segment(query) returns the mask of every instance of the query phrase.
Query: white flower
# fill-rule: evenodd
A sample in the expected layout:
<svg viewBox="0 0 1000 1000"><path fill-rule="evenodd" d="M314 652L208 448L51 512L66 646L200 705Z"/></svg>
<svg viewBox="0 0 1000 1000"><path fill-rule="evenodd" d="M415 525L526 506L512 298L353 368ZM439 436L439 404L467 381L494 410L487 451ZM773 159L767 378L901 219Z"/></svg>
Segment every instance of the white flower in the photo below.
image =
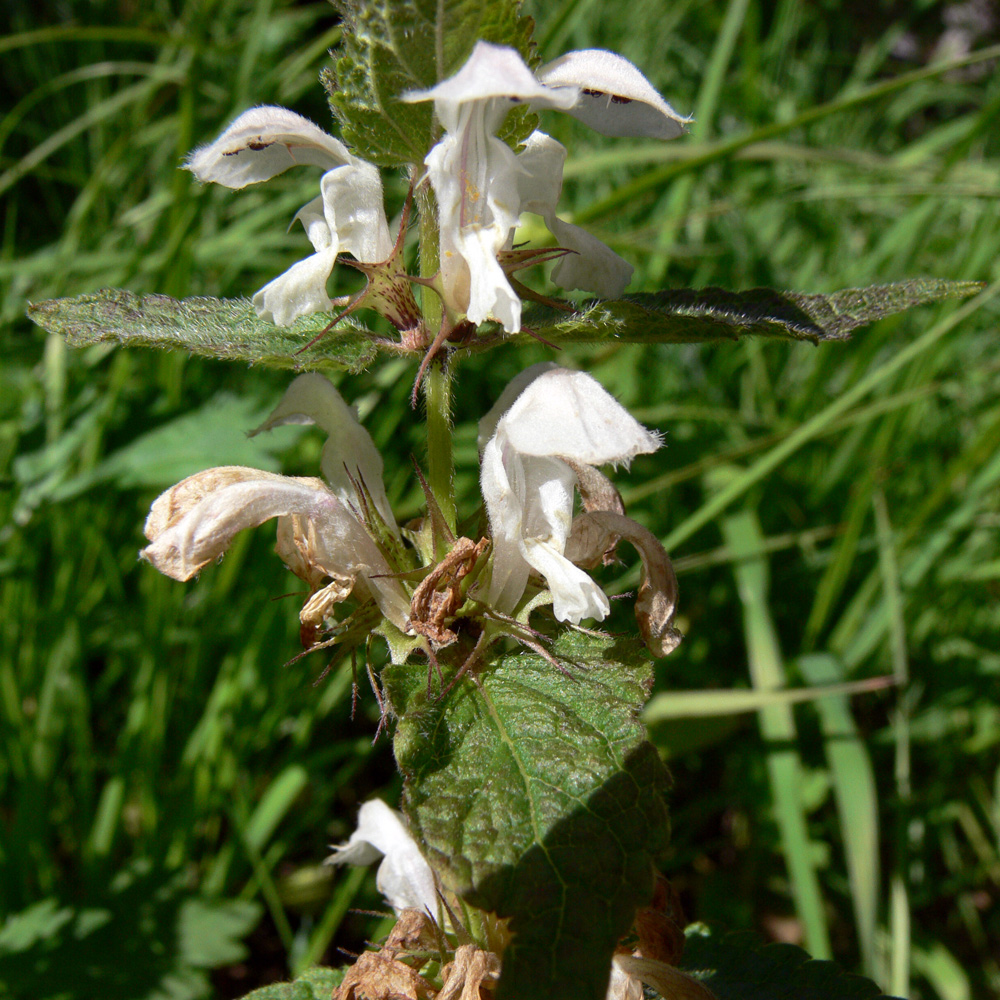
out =
<svg viewBox="0 0 1000 1000"><path fill-rule="evenodd" d="M221 557L239 531L278 517L278 555L315 590L327 577L332 581L311 597L302 613L303 624L319 624L335 603L354 591L373 597L383 614L402 629L409 616L409 600L380 549L358 517L359 499L346 473L366 487L385 522L395 530L381 478L382 461L369 437L331 384L321 376L312 374L296 378L263 429L283 423L315 421L331 435L323 454L323 466L334 489L318 479L291 477L244 467L218 467L190 476L161 495L153 504L143 531L151 543L139 554L163 573L180 581L189 580L208 563Z"/></svg>
<svg viewBox="0 0 1000 1000"><path fill-rule="evenodd" d="M555 618L577 624L584 618L602 619L609 613L609 600L589 575L564 556L573 522L574 493L578 467L627 463L637 454L653 452L661 445L659 436L643 427L589 375L546 364L528 369L512 382L493 409L480 421L481 485L493 538L493 567L488 601L501 612L512 612L523 594L532 570L543 576L553 597Z"/></svg>
<svg viewBox="0 0 1000 1000"><path fill-rule="evenodd" d="M363 804L358 812L358 825L346 844L334 848L335 853L327 860L332 864L368 865L382 858L376 877L376 886L397 914L407 908L420 909L436 919L439 908L437 882L433 872L406 828L403 816L376 798Z"/></svg>
<svg viewBox="0 0 1000 1000"><path fill-rule="evenodd" d="M252 299L258 315L281 326L288 326L301 316L332 309L333 304L325 287L339 252L348 252L364 264L385 260L393 249L384 210L380 176L376 167L351 155L344 145L308 120L284 108L267 106L252 109L239 116L215 141L192 152L185 165L201 182L216 182L235 189L270 179L295 165L312 165L324 168L319 195L300 210L292 221L301 221L316 252L263 287Z"/></svg>
<svg viewBox="0 0 1000 1000"><path fill-rule="evenodd" d="M684 122L660 97L641 73L623 57L596 49L572 53L542 68L537 78L514 49L478 41L467 63L452 77L427 90L402 94L403 101L434 100L435 111L446 133L424 160L438 200L442 280L447 304L477 325L490 317L500 322L509 333L520 329L520 302L497 261L497 251L508 247L522 210L541 213L558 241L591 260L580 269L564 263L553 278L566 286L620 295L632 269L591 236L557 219L554 212L562 181L561 145L536 132L548 143L545 151L528 149L518 157L496 134L512 103L528 103L535 109L556 109L570 113L605 134L668 137L682 133ZM611 261L613 276L603 281L595 278L605 261Z"/></svg>
<svg viewBox="0 0 1000 1000"><path fill-rule="evenodd" d="M348 505L357 505L356 483L363 483L385 523L393 526L394 519L385 491L383 479L383 460L370 435L358 421L354 408L349 406L329 380L316 372L298 376L290 385L279 404L264 423L252 432L251 436L285 424L315 424L329 435L321 456L321 468L324 476L339 498Z"/></svg>
<svg viewBox="0 0 1000 1000"><path fill-rule="evenodd" d="M441 271L448 305L477 325L492 316L500 321L508 331L520 329L520 298L511 288L497 260L497 252L505 246L521 212L518 185L520 170L514 151L495 135L513 102L568 110L578 98L575 88L553 91L540 84L515 50L478 41L471 56L458 73L428 90L405 93L402 99L410 102L433 100L436 114L447 133L424 159L438 201Z"/></svg>
<svg viewBox="0 0 1000 1000"><path fill-rule="evenodd" d="M560 246L575 251L558 259L551 273L552 281L561 287L591 292L605 298L617 298L623 293L631 278L634 268L598 239L580 227L559 219L554 212L562 189L563 167L567 153L565 147L544 133L536 130L526 139L524 151L517 157L524 171L518 179L522 210L540 215Z"/></svg>

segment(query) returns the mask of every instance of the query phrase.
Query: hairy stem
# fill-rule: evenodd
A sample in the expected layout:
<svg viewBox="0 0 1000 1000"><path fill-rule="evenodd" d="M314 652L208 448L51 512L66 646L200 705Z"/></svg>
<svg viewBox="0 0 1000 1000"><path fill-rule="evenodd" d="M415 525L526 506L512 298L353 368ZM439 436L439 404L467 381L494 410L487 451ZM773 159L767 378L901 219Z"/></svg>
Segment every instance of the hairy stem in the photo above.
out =
<svg viewBox="0 0 1000 1000"><path fill-rule="evenodd" d="M450 368L446 362L439 358L430 364L423 382L428 438L428 484L452 533L456 533L456 509L454 491L454 461L452 447L451 402L452 381ZM445 553L439 553L437 558L442 558Z"/></svg>
<svg viewBox="0 0 1000 1000"><path fill-rule="evenodd" d="M432 361L422 382L427 424L428 458L428 484L439 505L446 522L453 533L456 529L456 509L454 491L454 462L452 446L451 405L452 380L449 365L440 356ZM421 277L431 277L439 270L439 242L436 203L431 187L425 183L417 186L416 197L420 215L419 247L419 264ZM444 318L441 300L432 289L424 287L422 291L422 309L427 330L436 331ZM443 558L444 553L438 553L438 558Z"/></svg>
<svg viewBox="0 0 1000 1000"><path fill-rule="evenodd" d="M419 214L419 273L422 278L431 278L440 268L440 254L436 200L429 184L426 181L416 186L415 196ZM440 325L443 313L442 304L436 292L427 287L421 287L421 304L425 323L428 330L436 332Z"/></svg>

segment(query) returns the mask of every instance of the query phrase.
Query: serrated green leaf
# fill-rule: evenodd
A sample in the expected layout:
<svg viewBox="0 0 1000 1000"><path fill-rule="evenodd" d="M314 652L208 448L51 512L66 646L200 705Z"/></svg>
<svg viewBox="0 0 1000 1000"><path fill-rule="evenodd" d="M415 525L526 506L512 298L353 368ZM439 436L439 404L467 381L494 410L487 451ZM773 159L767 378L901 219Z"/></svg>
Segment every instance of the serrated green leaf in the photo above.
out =
<svg viewBox="0 0 1000 1000"><path fill-rule="evenodd" d="M327 323L326 315L303 316L290 327L280 327L259 318L249 300L199 297L180 300L159 294L141 295L118 289L107 289L71 298L55 299L29 305L27 316L45 330L62 335L72 347L84 347L106 342L163 349L182 349L201 356L300 371L342 369L358 372L365 369L374 359L378 351L366 332L351 316L344 319L318 343L297 354Z"/></svg>
<svg viewBox="0 0 1000 1000"><path fill-rule="evenodd" d="M405 104L398 99L406 91L427 89L456 72L468 58L477 39L515 47L530 64L534 61L531 38L533 23L530 18L519 16L517 0L493 0L488 4L467 0L341 0L345 31L333 74L324 75L334 115L339 119L344 140L363 158L385 167L421 163L436 139L431 103ZM519 143L535 127L536 117L523 111L509 117L502 134L508 142Z"/></svg>
<svg viewBox="0 0 1000 1000"><path fill-rule="evenodd" d="M537 338L556 343L638 342L697 343L755 335L814 342L847 339L853 330L907 309L945 299L970 296L983 289L981 283L926 279L916 279L899 283L820 294L787 293L765 288L736 292L718 288L668 290L587 303L578 311L569 314L549 306L533 305L522 315L522 331L530 330ZM517 339L527 343L530 336L524 331ZM481 347L473 341L468 348L473 352Z"/></svg>
<svg viewBox="0 0 1000 1000"><path fill-rule="evenodd" d="M257 989L246 995L241 1000L329 1000L334 990L339 987L343 979L345 970L322 967L314 967L306 971L291 982L274 984Z"/></svg>
<svg viewBox="0 0 1000 1000"><path fill-rule="evenodd" d="M833 962L813 960L803 949L787 944L763 944L755 935L745 932L721 934L710 931L701 924L688 928L685 948L680 967L700 980L721 1000L886 1000L877 985L865 978L848 973Z"/></svg>
<svg viewBox="0 0 1000 1000"><path fill-rule="evenodd" d="M462 680L446 697L426 699L426 668L408 665L387 668L382 675L390 702L400 720L395 739L396 757L405 779L403 804L416 835L450 887L480 908L508 917L515 938L505 954L498 998L599 1000L604 997L614 946L630 926L636 909L650 900L654 864L667 845L666 772L637 718L651 682L651 663L636 640L616 641L575 634L561 637L552 652L567 674L535 653L507 653L482 670L476 681Z"/></svg>

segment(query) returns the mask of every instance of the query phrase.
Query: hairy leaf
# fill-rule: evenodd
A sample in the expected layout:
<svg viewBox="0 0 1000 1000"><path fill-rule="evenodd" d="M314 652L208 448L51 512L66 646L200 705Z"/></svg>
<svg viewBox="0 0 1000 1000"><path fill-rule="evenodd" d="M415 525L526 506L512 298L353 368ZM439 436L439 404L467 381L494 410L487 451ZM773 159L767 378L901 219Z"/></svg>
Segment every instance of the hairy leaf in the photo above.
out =
<svg viewBox="0 0 1000 1000"><path fill-rule="evenodd" d="M626 296L618 300L599 300L585 304L581 310L567 314L549 306L534 305L522 314L522 329L553 343L586 342L705 342L751 335L819 342L846 339L853 330L907 309L945 299L969 296L981 290L982 284L934 279L917 279L893 284L821 294L784 292L763 288L734 292L719 288L679 289ZM491 345L487 338L470 345L470 351ZM519 338L526 342L530 335L523 331Z"/></svg>
<svg viewBox="0 0 1000 1000"><path fill-rule="evenodd" d="M315 345L297 354L326 324L325 316L302 317L289 327L280 327L258 318L249 300L201 297L179 300L161 294L139 295L124 290L108 289L72 298L49 300L28 306L28 317L48 331L63 335L71 346L82 347L104 342L165 349L183 349L201 356L300 371L334 369L363 370L376 357L376 349L361 325L348 316Z"/></svg>
<svg viewBox="0 0 1000 1000"><path fill-rule="evenodd" d="M323 74L333 111L340 122L343 137L359 156L384 167L421 163L436 139L431 102L405 104L398 99L406 91L427 89L456 72L468 58L477 39L515 47L532 64L531 18L519 16L517 0L493 0L489 5L467 0L340 0L345 30L334 72ZM509 118L503 134L507 141L518 142L531 132L537 119L521 108Z"/></svg>
<svg viewBox="0 0 1000 1000"><path fill-rule="evenodd" d="M653 865L667 845L666 771L636 718L651 683L651 664L636 640L615 641L577 634L561 638L552 652L567 673L538 655L521 651L502 655L473 680L464 678L444 698L426 698L426 669L412 665L387 668L383 673L387 694L400 720L395 739L396 758L405 777L404 808L431 861L449 885L476 906L508 918L515 938L505 955L498 997L536 1000L574 996L584 1000L603 999L614 945L630 926L637 907L647 904L652 892Z"/></svg>
<svg viewBox="0 0 1000 1000"><path fill-rule="evenodd" d="M721 1000L886 1000L879 988L868 979L848 973L832 962L813 960L803 949L787 944L763 944L753 934L744 932L725 934L711 932L701 924L689 928L681 968L698 978Z"/></svg>

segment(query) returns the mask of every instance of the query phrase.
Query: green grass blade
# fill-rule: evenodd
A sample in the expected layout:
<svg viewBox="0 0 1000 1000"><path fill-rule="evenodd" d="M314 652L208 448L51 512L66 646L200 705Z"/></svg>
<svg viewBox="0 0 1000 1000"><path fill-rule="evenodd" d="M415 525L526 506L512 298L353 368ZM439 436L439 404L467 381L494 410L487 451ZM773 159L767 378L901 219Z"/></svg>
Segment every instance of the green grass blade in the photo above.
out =
<svg viewBox="0 0 1000 1000"><path fill-rule="evenodd" d="M972 1000L973 996L968 975L961 962L939 941L927 947L914 949L913 964L916 970L927 979L941 1000Z"/></svg>
<svg viewBox="0 0 1000 1000"><path fill-rule="evenodd" d="M797 914L803 925L806 947L815 958L829 958L832 954L828 926L808 832L806 813L800 795L802 775L795 722L790 705L773 705L760 710L760 727L767 748L767 764L776 819L779 826ZM766 691L785 687L787 679L777 636L768 605L768 566L760 552L764 540L756 515L750 511L743 511L726 517L722 523L723 537L733 553L735 573L744 616L744 627L751 678L755 688Z"/></svg>
<svg viewBox="0 0 1000 1000"><path fill-rule="evenodd" d="M298 975L307 968L320 962L358 894L370 875L369 869L362 867L351 867L341 873L336 882L336 887L327 906L308 939L306 946L296 958L292 968L293 975Z"/></svg>
<svg viewBox="0 0 1000 1000"><path fill-rule="evenodd" d="M260 798L244 827L244 839L257 850L262 851L279 825L284 819L308 783L309 777L305 768L297 764L292 764L285 768L273 781Z"/></svg>
<svg viewBox="0 0 1000 1000"><path fill-rule="evenodd" d="M864 973L871 978L877 974L875 945L881 884L880 876L878 795L871 757L857 728L847 699L844 695L816 700L815 704L824 738L824 751L831 776L847 864L856 929ZM816 654L800 658L796 664L810 684L836 686L844 674L842 666L829 654Z"/></svg>
<svg viewBox="0 0 1000 1000"><path fill-rule="evenodd" d="M890 990L903 997L909 993L912 955L912 921L907 880L913 848L910 820L912 805L910 719L910 693L906 688L909 672L904 605L894 538L884 494L878 489L873 497L880 570L888 618L894 675L901 687L892 723L894 741L897 808L895 836L894 872L891 882L890 935L892 950L890 958Z"/></svg>
<svg viewBox="0 0 1000 1000"><path fill-rule="evenodd" d="M721 716L757 712L771 706L790 705L832 699L843 705L845 697L881 689L892 683L892 678L879 678L843 683L824 683L809 677L816 686L800 689L775 689L679 691L662 692L653 696L642 711L645 724L653 724L673 719Z"/></svg>
<svg viewBox="0 0 1000 1000"><path fill-rule="evenodd" d="M697 141L705 139L711 132L726 72L732 59L738 37L746 17L749 0L729 0L722 27L718 35L701 85L691 128L692 137ZM669 251L679 227L687 214L695 181L694 174L688 174L677 179L666 199L665 209L658 226L657 251L649 261L649 273L655 286L662 284L669 264Z"/></svg>
<svg viewBox="0 0 1000 1000"><path fill-rule="evenodd" d="M106 857L111 850L120 819L126 788L124 776L116 775L109 779L103 789L99 800L93 825L85 852L92 857Z"/></svg>

